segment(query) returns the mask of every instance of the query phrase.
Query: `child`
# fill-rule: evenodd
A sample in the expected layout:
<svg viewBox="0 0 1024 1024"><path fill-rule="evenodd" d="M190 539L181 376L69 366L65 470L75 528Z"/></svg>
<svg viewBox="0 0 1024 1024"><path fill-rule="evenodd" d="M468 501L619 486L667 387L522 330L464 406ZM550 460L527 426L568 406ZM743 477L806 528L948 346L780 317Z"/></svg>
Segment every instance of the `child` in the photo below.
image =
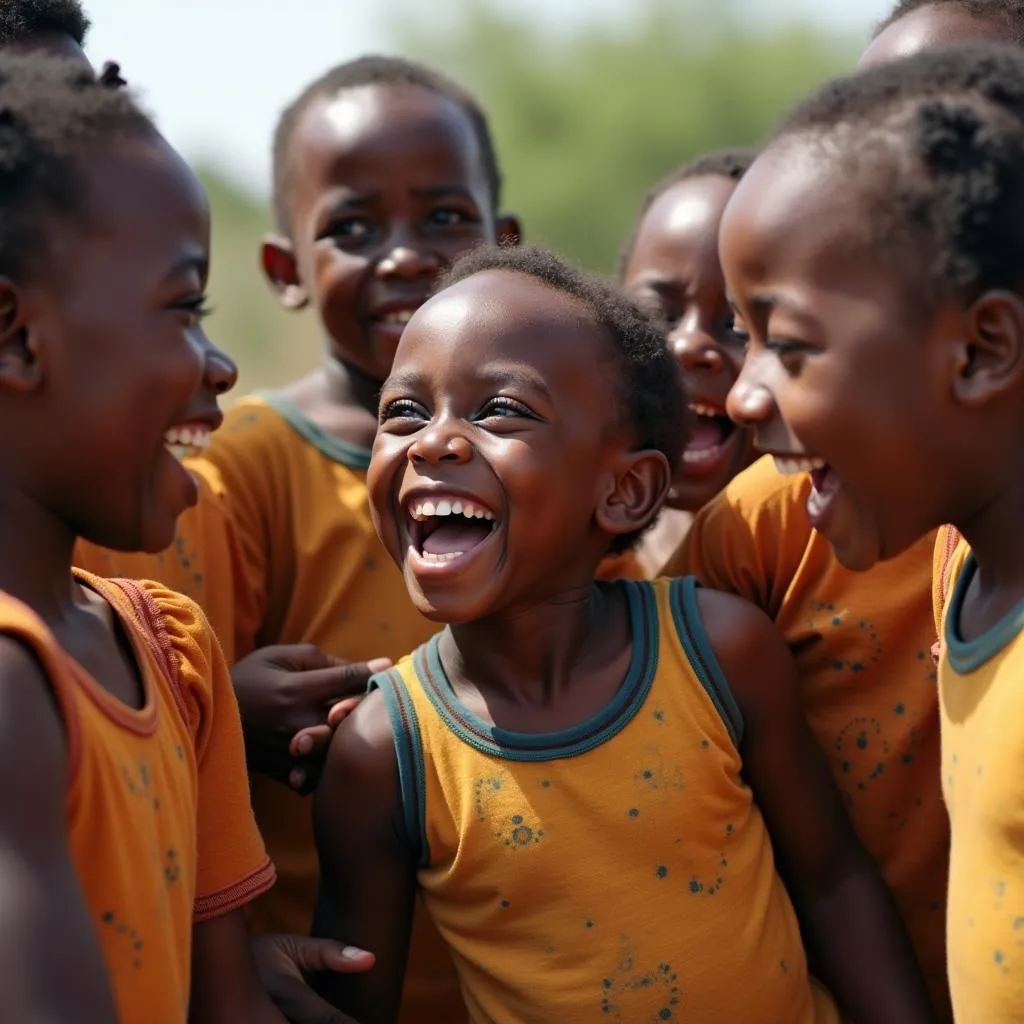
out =
<svg viewBox="0 0 1024 1024"><path fill-rule="evenodd" d="M679 544L695 513L753 460L750 434L737 428L725 414L725 398L742 364L743 348L731 330L731 311L727 302L717 249L718 228L727 200L754 157L754 150L726 150L702 156L678 169L651 192L645 200L637 228L623 254L621 277L628 294L665 326L668 343L684 371L695 425L665 509L641 545L640 560L652 577Z"/></svg>
<svg viewBox="0 0 1024 1024"><path fill-rule="evenodd" d="M52 56L72 59L89 65L83 47L91 23L77 0L4 0L0 5L0 49L10 53L36 51Z"/></svg>
<svg viewBox="0 0 1024 1024"><path fill-rule="evenodd" d="M938 923L944 915L948 868L948 818L940 792L938 700L930 652L936 636L931 614L932 542L929 538L865 573L852 572L838 562L825 537L813 529L805 510L811 487L809 475L789 460L777 466L767 457L742 474L700 513L679 551L663 568L670 575L693 573L707 585L746 597L772 616L796 657L808 720L829 758L859 837L881 867L907 923L941 1019L950 1020L944 932ZM1012 3L900 4L861 61L868 65L909 49L955 42L959 31L984 41L992 31L1024 33L1024 9ZM969 20L951 15L968 11Z"/></svg>
<svg viewBox="0 0 1024 1024"><path fill-rule="evenodd" d="M907 1022L930 1019L902 931L879 879L857 846L796 703L791 659L765 616L737 598L698 590L693 581L593 583L601 558L629 546L658 511L685 444L685 398L671 355L659 334L628 301L541 250L490 249L468 256L451 273L449 286L412 318L380 398L380 425L368 482L377 527L419 610L450 627L385 676L335 737L315 807L323 877L317 928L363 940L378 954L376 970L350 985L325 984L338 1005L369 1023L394 1019L416 884L455 955L473 1020L610 1020L835 1021L831 1000L808 979L797 919L773 866L769 828L807 933L840 1000L856 1020ZM762 675L777 676L780 687L766 698Z"/></svg>
<svg viewBox="0 0 1024 1024"><path fill-rule="evenodd" d="M926 53L827 86L791 113L737 191L721 226L722 257L739 324L750 336L749 358L730 398L730 411L755 430L757 447L814 466L808 511L843 563L863 570L911 548L926 533L949 521L968 539L954 564L939 680L943 738L942 784L953 828L947 925L950 984L957 1022L1017 1021L1024 1001L1020 923L1024 915L1019 768L1024 751L1018 712L1024 564L1019 524L1024 476L1019 439L1024 428L1024 247L1024 57L1018 49L974 45Z"/></svg>
<svg viewBox="0 0 1024 1024"><path fill-rule="evenodd" d="M223 660L196 606L154 584L114 583L71 571L75 535L120 548L160 549L173 537L175 518L197 495L191 477L170 451L185 431L203 437L218 424L217 396L234 384L235 368L201 331L210 232L206 199L197 180L118 84L115 68L99 79L75 61L0 57L0 310L0 429L9 442L3 449L0 545L0 765L4 778L0 993L5 1020L88 1022L285 1021L262 990L249 952L241 906L270 886L274 875L250 811L238 716Z"/></svg>

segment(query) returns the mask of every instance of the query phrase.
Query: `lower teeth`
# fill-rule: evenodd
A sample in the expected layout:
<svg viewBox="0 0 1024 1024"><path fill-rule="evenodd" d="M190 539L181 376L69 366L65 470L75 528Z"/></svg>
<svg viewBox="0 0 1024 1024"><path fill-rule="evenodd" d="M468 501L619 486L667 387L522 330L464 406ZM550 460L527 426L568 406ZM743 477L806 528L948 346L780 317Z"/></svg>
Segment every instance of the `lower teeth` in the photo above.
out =
<svg viewBox="0 0 1024 1024"><path fill-rule="evenodd" d="M190 445L174 444L166 444L165 447L174 457L180 461L197 455L201 452L198 447Z"/></svg>
<svg viewBox="0 0 1024 1024"><path fill-rule="evenodd" d="M421 557L424 561L439 564L453 561L463 556L464 552L436 553L422 552Z"/></svg>
<svg viewBox="0 0 1024 1024"><path fill-rule="evenodd" d="M823 512L827 504L827 499L818 492L816 488L812 487L807 502L807 509L811 516L817 517Z"/></svg>

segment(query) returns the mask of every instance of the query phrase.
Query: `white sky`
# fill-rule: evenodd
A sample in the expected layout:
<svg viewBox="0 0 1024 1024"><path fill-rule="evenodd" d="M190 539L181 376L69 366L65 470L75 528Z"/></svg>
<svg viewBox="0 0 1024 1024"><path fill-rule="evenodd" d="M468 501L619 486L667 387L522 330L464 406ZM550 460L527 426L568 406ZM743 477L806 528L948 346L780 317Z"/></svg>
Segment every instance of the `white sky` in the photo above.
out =
<svg viewBox="0 0 1024 1024"><path fill-rule="evenodd" d="M280 109L307 84L330 66L369 51L387 50L386 0L84 0L93 24L88 50L95 63L112 58L121 62L125 76L142 94L171 141L191 157L211 161L260 194L264 192L269 178L270 137ZM795 15L864 34L892 8L894 0L745 0L746 5L764 20L779 20ZM635 0L512 0L517 10L526 10L558 30L599 20L628 20Z"/></svg>

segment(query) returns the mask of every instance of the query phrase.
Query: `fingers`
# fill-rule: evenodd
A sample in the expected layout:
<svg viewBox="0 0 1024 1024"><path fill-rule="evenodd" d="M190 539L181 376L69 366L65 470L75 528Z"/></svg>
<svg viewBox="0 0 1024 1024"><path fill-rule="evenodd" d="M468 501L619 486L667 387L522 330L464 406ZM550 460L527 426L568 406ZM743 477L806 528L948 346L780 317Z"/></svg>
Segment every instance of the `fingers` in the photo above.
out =
<svg viewBox="0 0 1024 1024"><path fill-rule="evenodd" d="M350 698L339 701L330 708L328 715L328 726L333 730L337 728L359 705L364 698L360 697Z"/></svg>
<svg viewBox="0 0 1024 1024"><path fill-rule="evenodd" d="M302 730L295 735L290 744L289 751L292 757L297 759L316 756L323 753L330 742L335 727L328 716L328 724L316 726Z"/></svg>
<svg viewBox="0 0 1024 1024"><path fill-rule="evenodd" d="M387 659L375 659L368 662L344 663L302 672L301 686L311 699L324 704L333 699L364 695L370 677L391 667L392 662Z"/></svg>
<svg viewBox="0 0 1024 1024"><path fill-rule="evenodd" d="M290 936L289 947L292 959L304 973L314 973L328 971L339 973L362 973L372 968L375 961L374 955L357 947L340 943L333 940L300 936Z"/></svg>

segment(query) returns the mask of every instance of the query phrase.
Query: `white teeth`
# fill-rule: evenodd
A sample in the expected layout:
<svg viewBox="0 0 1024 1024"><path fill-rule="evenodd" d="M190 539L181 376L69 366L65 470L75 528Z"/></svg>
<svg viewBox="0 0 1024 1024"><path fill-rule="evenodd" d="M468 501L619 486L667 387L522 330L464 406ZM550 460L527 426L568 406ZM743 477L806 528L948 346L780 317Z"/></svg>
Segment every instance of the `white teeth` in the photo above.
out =
<svg viewBox="0 0 1024 1024"><path fill-rule="evenodd" d="M792 475L806 473L825 468L827 464L824 459L816 458L786 457L774 456L774 462L779 473L785 475Z"/></svg>
<svg viewBox="0 0 1024 1024"><path fill-rule="evenodd" d="M464 552L436 553L422 552L417 555L422 561L432 564L443 564L451 562L463 556Z"/></svg>
<svg viewBox="0 0 1024 1024"><path fill-rule="evenodd" d="M819 518L828 505L828 499L820 494L814 487L812 487L807 500L806 506L808 514L813 518Z"/></svg>
<svg viewBox="0 0 1024 1024"><path fill-rule="evenodd" d="M383 323L390 324L406 325L411 319L415 312L414 308L386 313L380 318Z"/></svg>
<svg viewBox="0 0 1024 1024"><path fill-rule="evenodd" d="M173 427L166 431L164 437L164 445L170 453L180 460L197 455L209 448L211 443L211 432L209 428L201 425L192 425L187 427Z"/></svg>
<svg viewBox="0 0 1024 1024"><path fill-rule="evenodd" d="M435 503L428 500L415 500L409 506L409 513L414 520L421 521L429 517L446 517L451 515L462 516L468 519L485 519L492 522L495 517L490 511L476 506L469 502L441 498Z"/></svg>
<svg viewBox="0 0 1024 1024"><path fill-rule="evenodd" d="M683 452L683 462L690 465L703 463L717 458L721 451L722 446L718 445L710 448L693 450L688 449Z"/></svg>
<svg viewBox="0 0 1024 1024"><path fill-rule="evenodd" d="M718 417L724 415L721 410L699 403L691 403L689 406L690 410L699 416L711 418Z"/></svg>

